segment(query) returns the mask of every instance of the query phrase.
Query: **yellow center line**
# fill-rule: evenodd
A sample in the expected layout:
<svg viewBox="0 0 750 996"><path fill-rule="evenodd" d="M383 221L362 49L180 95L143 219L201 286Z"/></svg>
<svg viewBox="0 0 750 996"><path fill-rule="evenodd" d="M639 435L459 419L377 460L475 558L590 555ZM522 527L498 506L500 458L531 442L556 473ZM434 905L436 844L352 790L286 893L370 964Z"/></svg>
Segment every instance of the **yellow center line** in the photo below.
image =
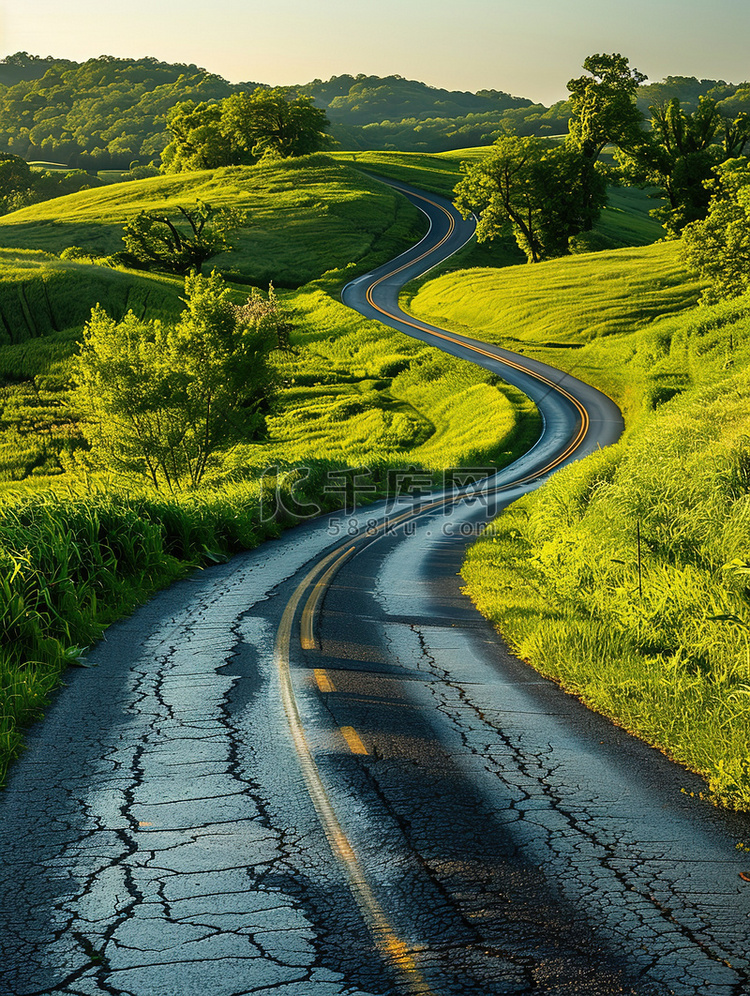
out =
<svg viewBox="0 0 750 996"><path fill-rule="evenodd" d="M324 558L311 570L297 587L284 610L277 633L274 655L280 682L281 698L306 786L332 850L345 872L350 889L377 946L385 960L399 972L402 991L412 996L436 996L422 975L412 952L403 940L398 936L369 884L355 852L341 825L324 785L304 732L291 678L290 659L293 624L299 606L308 589L318 576L341 552L339 548Z"/></svg>
<svg viewBox="0 0 750 996"><path fill-rule="evenodd" d="M326 693L335 692L335 686L325 670L323 669L314 669L314 677L320 691Z"/></svg>
<svg viewBox="0 0 750 996"><path fill-rule="evenodd" d="M339 729L353 754L366 755L369 753L361 738L353 727L346 726Z"/></svg>
<svg viewBox="0 0 750 996"><path fill-rule="evenodd" d="M335 574L355 550L355 546L351 546L337 558L315 585L303 610L300 625L300 640L302 648L306 650L315 650L320 648L314 632L314 624L315 616L326 590Z"/></svg>
<svg viewBox="0 0 750 996"><path fill-rule="evenodd" d="M348 541L341 544L312 568L295 590L284 611L276 637L275 656L280 682L281 698L307 789L330 844L346 875L350 888L382 956L401 974L400 989L411 996L436 996L419 969L414 951L397 935L368 882L358 858L340 823L324 785L304 732L291 679L290 659L293 625L301 602L307 596L300 621L300 642L303 650L319 649L314 632L315 617L330 581L343 564L358 548ZM544 375L486 349L464 342L455 336L425 327L408 319L404 314L394 315L377 305L372 296L377 285L413 264L407 263L374 281L366 292L366 299L375 310L388 317L516 369L557 391L574 405L580 417L578 430L565 449L539 470L495 488L493 492L503 491L544 475L556 467L579 447L589 428L589 416L585 407L576 397ZM366 544L386 529L411 517L415 517L442 505L459 500L463 495L442 497L383 521L363 538ZM367 749L354 728L343 727L339 730L354 754L368 754ZM442 210L449 220L448 231L441 241L412 262L420 261L445 243L455 228L455 221L446 209L425 197L419 198ZM315 679L321 692L334 691L335 687L324 669L314 669Z"/></svg>
<svg viewBox="0 0 750 996"><path fill-rule="evenodd" d="M582 420L575 437L565 450L546 466L543 470L518 480L513 484L519 484L538 476L555 468L577 449L585 436L589 425L589 416L587 410L575 396L545 376L509 359L501 357L489 350L467 343L456 337L436 330L410 320L404 313L394 314L381 307L374 301L373 292L381 283L429 255L434 250L430 249L414 260L382 276L368 287L366 294L367 301L374 309L387 317L398 321L415 329L461 346L524 373L557 391L573 404ZM449 220L449 231L434 249L440 246L449 238L455 226L455 222L449 211L441 205L429 198L418 195L413 195L443 212Z"/></svg>

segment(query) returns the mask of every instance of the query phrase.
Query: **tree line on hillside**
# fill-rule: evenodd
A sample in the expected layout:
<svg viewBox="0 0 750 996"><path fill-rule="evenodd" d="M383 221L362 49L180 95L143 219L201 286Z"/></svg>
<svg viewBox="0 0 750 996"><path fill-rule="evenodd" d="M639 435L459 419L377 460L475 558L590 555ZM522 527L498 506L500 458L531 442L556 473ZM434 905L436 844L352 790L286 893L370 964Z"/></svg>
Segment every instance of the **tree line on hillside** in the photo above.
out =
<svg viewBox="0 0 750 996"><path fill-rule="evenodd" d="M590 56L583 64L587 74L569 81L571 118L565 143L548 143L538 138L509 135L499 138L485 159L464 165L464 177L456 188L456 204L467 217L471 211L479 215L478 237L481 241L511 231L530 263L569 253L572 239L591 230L606 202L606 182L624 179L657 190L667 203L653 212L673 238L680 235L685 227L703 220L733 173L727 166L742 157L750 144L750 115L743 111L732 116L722 112L721 103L709 95L700 96L694 110L686 110L675 96L664 105L651 106L651 120L647 123L638 104L638 89L646 78L619 54ZM601 161L603 151L614 146L617 169Z"/></svg>
<svg viewBox="0 0 750 996"><path fill-rule="evenodd" d="M251 93L264 84L253 82L234 84L193 64L168 64L152 58L133 60L106 56L81 62L17 53L0 61L0 149L30 161L56 162L85 170L126 169L134 162L158 162L172 138L166 119L172 107L183 102L216 103L241 92ZM549 108L499 90L481 90L476 93L444 90L397 76L379 77L362 75L333 77L287 88L292 97L305 96L329 117L331 135L344 149L398 149L404 151L439 152L474 145L488 145L509 131L525 137L565 134L572 112L570 100L560 101ZM686 111L693 112L702 96L715 100L722 114L734 116L743 110L750 111L750 85L670 76L661 83L637 86L636 101L642 112L677 97Z"/></svg>
<svg viewBox="0 0 750 996"><path fill-rule="evenodd" d="M126 169L135 159L145 163L159 159L170 137L166 127L166 115L176 103L190 99L197 101L220 100L237 90L221 78L195 66L170 65L151 58L135 60L102 57L78 64L55 60L46 66L43 76L0 86L0 148L30 161L54 162L88 170ZM4 79L5 61L0 67L0 80Z"/></svg>

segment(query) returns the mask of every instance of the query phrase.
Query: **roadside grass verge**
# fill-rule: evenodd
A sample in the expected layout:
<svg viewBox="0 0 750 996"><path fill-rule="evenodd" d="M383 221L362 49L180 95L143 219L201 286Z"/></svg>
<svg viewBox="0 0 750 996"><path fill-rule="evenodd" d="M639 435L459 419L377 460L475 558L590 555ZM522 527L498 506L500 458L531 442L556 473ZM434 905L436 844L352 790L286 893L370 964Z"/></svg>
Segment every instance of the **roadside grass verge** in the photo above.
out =
<svg viewBox="0 0 750 996"><path fill-rule="evenodd" d="M84 650L100 637L107 625L124 616L161 588L199 566L224 560L238 550L251 548L270 536L278 535L279 524L271 518L260 521L260 485L255 481L171 499L152 494L107 493L104 488L60 494L48 490L42 494L5 493L0 500L0 627L4 636L0 650L0 785L5 781L9 765L22 749L24 727L40 717L69 665L85 663ZM311 477L295 483L295 501L316 498L323 479L321 467ZM281 479L277 486L282 490L290 486Z"/></svg>
<svg viewBox="0 0 750 996"><path fill-rule="evenodd" d="M648 246L576 255L531 266L523 265L501 269L464 269L406 289L405 304L415 316L461 333L489 341L560 368L601 389L620 405L629 425L647 404L685 387L689 374L679 335L673 343L669 317L694 308L702 287L680 262L677 243L666 242Z"/></svg>
<svg viewBox="0 0 750 996"><path fill-rule="evenodd" d="M468 271L428 283L413 296L410 309L419 316L545 360L607 391L625 410L628 432L621 443L557 473L547 484L503 513L469 552L462 571L468 593L521 657L586 703L705 778L709 797L727 807L750 811L750 303L748 297L710 308L693 306L700 287L680 270L674 246L667 243L641 249L594 254L496 273Z"/></svg>
<svg viewBox="0 0 750 996"><path fill-rule="evenodd" d="M750 531L750 379L744 370L719 385L694 391L663 406L627 445L622 444L558 473L539 493L511 506L470 550L462 571L469 595L502 632L519 655L588 704L705 778L711 798L730 808L750 811L750 606L748 602Z"/></svg>

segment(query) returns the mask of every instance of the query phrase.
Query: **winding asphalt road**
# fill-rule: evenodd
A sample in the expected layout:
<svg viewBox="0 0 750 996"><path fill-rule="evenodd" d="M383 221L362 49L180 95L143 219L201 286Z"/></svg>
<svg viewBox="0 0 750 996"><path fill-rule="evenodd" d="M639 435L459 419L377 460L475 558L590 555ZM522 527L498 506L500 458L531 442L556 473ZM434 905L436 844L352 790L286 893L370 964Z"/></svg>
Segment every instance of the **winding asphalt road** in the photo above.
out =
<svg viewBox="0 0 750 996"><path fill-rule="evenodd" d="M740 996L750 991L750 886L739 876L750 864L738 841L750 842L750 820L717 811L699 798L700 782L585 708L507 654L491 629L461 593L457 573L467 541L488 518L560 465L618 437L622 422L610 401L574 379L510 353L437 330L397 313L397 287L461 245L473 232L446 201L406 189L431 220L430 233L416 249L344 290L345 301L399 329L490 367L534 397L545 417L542 438L521 460L473 488L417 495L418 480L405 478L400 499L307 521L280 539L174 586L110 631L89 659L96 667L75 672L30 743L0 801L0 844L3 866L0 906L0 993L138 996L241 996L382 996L404 993L439 994Z"/></svg>

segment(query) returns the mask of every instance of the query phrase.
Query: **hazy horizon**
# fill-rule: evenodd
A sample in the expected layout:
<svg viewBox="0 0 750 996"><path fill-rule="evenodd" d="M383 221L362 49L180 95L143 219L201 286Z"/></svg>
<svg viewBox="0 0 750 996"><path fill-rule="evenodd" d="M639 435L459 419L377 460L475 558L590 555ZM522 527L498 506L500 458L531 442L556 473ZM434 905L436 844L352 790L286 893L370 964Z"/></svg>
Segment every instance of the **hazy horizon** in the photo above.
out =
<svg viewBox="0 0 750 996"><path fill-rule="evenodd" d="M631 0L626 9L610 0L572 0L563 7L558 0L528 0L522 8L508 0L465 0L459 8L445 0L382 0L376 9L366 0L278 0L273 8L256 0L225 0L218 14L195 0L163 0L156 10L150 0L132 0L127 8L107 9L93 0L68 0L63 7L52 0L0 0L0 55L21 51L81 61L101 55L135 58L151 56L166 62L194 63L233 82L256 81L273 85L298 84L344 74L398 75L442 88L460 90L497 89L548 104L567 96L566 81L579 74L584 57L595 52L620 52L654 82L672 74L740 82L750 78L746 44L750 29L749 0L716 0L710 9L699 0Z"/></svg>

